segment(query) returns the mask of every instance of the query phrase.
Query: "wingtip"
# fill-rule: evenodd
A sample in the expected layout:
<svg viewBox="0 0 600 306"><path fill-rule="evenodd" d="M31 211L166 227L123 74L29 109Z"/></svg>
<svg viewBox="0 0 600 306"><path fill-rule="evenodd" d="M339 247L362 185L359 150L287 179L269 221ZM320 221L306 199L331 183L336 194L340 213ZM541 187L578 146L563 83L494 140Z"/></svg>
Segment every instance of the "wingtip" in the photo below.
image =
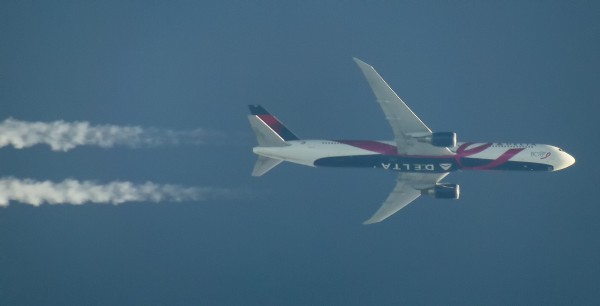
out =
<svg viewBox="0 0 600 306"><path fill-rule="evenodd" d="M373 69L373 67L365 62L355 57L353 57L353 59L358 66L362 69L366 69L370 68Z"/></svg>
<svg viewBox="0 0 600 306"><path fill-rule="evenodd" d="M366 64L365 62L356 57L353 57L353 60L358 64Z"/></svg>
<svg viewBox="0 0 600 306"><path fill-rule="evenodd" d="M369 225L380 222L380 220L377 220L369 219L365 221L361 224L365 225Z"/></svg>

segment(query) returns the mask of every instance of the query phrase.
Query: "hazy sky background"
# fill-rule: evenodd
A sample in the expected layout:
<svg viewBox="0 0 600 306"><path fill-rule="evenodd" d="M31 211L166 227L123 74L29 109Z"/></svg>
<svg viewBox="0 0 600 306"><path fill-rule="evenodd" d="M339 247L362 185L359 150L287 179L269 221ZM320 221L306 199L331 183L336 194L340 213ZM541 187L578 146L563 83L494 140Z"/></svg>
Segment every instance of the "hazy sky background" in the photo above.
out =
<svg viewBox="0 0 600 306"><path fill-rule="evenodd" d="M10 117L30 121L59 120L173 129L207 129L225 135L207 144L142 148L85 146L58 153L43 145L21 150L10 147L0 148L1 176L59 181L69 178L107 183L114 180L249 190L241 198L177 203L130 203L119 206L92 204L35 207L15 202L0 211L0 305L213 305L217 304L296 305L549 304L600 304L600 232L598 190L600 32L600 5L595 1L389 1L373 2L311 1L301 4L240 1L4 1L0 2L0 120ZM262 178L252 178L254 138L247 123L247 104L263 104L302 138L389 139L393 135L361 73L352 60L353 55L372 65L433 131L456 131L461 141L537 142L558 145L578 159L573 167L555 173L455 172L444 181L462 184L460 201L446 201L423 197L381 224L362 226L392 190L395 174L363 169L317 169L284 163Z"/></svg>

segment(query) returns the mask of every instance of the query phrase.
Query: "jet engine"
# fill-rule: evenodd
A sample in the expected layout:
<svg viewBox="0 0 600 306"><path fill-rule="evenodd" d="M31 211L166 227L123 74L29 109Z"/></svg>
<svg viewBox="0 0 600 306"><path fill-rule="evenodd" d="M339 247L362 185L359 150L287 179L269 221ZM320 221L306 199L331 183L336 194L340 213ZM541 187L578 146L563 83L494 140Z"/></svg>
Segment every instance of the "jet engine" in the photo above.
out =
<svg viewBox="0 0 600 306"><path fill-rule="evenodd" d="M457 141L457 137L456 133L452 132L439 132L435 133L432 133L431 140L431 144L435 146L442 147L452 147L456 146Z"/></svg>
<svg viewBox="0 0 600 306"><path fill-rule="evenodd" d="M459 199L460 193L460 189L458 184L453 184L443 183L441 184L437 184L433 187L421 191L421 194L433 196L434 198L449 199Z"/></svg>
<svg viewBox="0 0 600 306"><path fill-rule="evenodd" d="M438 147L455 147L457 142L457 137L456 133L452 132L436 132L438 133L433 133L429 136L422 137L417 139L422 142L426 142Z"/></svg>

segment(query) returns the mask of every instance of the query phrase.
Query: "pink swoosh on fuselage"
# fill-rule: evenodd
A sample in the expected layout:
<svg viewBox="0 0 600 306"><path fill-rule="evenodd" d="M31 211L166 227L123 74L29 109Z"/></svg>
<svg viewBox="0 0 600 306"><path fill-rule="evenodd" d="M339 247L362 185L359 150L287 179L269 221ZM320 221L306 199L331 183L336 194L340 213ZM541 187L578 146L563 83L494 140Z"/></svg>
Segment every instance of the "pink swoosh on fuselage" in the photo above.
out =
<svg viewBox="0 0 600 306"><path fill-rule="evenodd" d="M474 143L464 143L456 150L456 154L461 156L462 157L473 155L481 152L487 149L492 146L492 143L488 143L472 148L468 149L466 148L473 144Z"/></svg>
<svg viewBox="0 0 600 306"><path fill-rule="evenodd" d="M513 148L515 149L510 149L499 157L491 162L485 165L472 167L463 167L463 169L478 170L487 170L492 169L501 165L505 163L517 154L524 150L524 148Z"/></svg>
<svg viewBox="0 0 600 306"><path fill-rule="evenodd" d="M461 159L482 152L493 145L489 143L475 147L475 148L468 149L466 148L474 143L465 143L459 147L456 151L455 159L457 163L461 169L472 170L487 170L492 169L501 165L505 163L517 154L524 150L524 148L514 148L508 150L497 158L489 163L481 166L467 167L462 164Z"/></svg>
<svg viewBox="0 0 600 306"><path fill-rule="evenodd" d="M524 148L516 148L510 149L489 163L484 165L471 167L464 166L461 161L462 158L468 157L482 152L491 147L494 143L487 143L471 148L467 148L475 143L465 143L457 148L454 158L461 169L470 170L489 170L504 164L517 154L524 150ZM352 146L377 153L387 155L398 155L396 146L390 145L382 142L363 140L336 140L337 142ZM407 157L426 158L452 158L452 156L431 156L407 155Z"/></svg>

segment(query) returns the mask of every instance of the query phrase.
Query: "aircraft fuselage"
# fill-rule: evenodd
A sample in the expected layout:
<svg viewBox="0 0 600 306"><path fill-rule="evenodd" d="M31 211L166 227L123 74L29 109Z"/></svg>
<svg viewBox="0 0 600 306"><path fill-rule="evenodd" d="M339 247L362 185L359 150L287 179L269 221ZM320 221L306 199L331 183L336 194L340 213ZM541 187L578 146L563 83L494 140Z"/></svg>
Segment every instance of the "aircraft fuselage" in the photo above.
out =
<svg viewBox="0 0 600 306"><path fill-rule="evenodd" d="M259 145L253 148L253 152L259 156L252 171L252 176L261 176L284 161L315 167L337 167L372 168L397 172L396 185L379 209L364 224L381 222L422 195L432 196L437 199L460 199L460 185L441 182L449 173L458 170L558 171L575 164L575 159L560 148L550 145L526 143L459 143L455 132L434 132L410 109L371 66L360 60L354 58L370 86L394 134L394 141L352 140L303 140L292 132L279 120L259 105L250 105L249 121Z"/></svg>
<svg viewBox="0 0 600 306"><path fill-rule="evenodd" d="M574 163L574 159L560 149L551 145L519 143L459 143L454 147L449 148L448 154L439 156L417 155L406 155L398 154L395 141L334 140L298 140L288 142L289 146L281 147L254 147L254 153L303 165L319 167L341 167L374 168L390 171L422 173L441 173L459 170L507 170L530 171L553 171L562 169Z"/></svg>

